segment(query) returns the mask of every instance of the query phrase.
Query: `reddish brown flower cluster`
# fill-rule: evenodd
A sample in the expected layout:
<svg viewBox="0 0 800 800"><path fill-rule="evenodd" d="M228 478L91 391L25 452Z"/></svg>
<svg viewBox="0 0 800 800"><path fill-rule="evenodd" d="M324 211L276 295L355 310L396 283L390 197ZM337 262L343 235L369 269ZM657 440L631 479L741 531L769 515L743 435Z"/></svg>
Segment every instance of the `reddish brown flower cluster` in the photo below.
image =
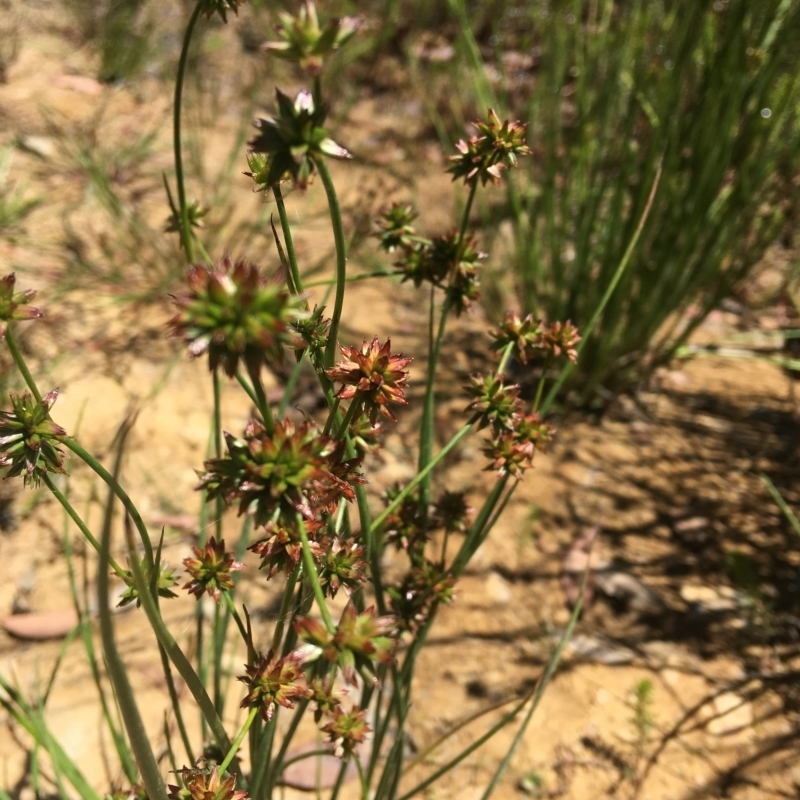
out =
<svg viewBox="0 0 800 800"><path fill-rule="evenodd" d="M364 341L360 349L353 347L340 347L345 359L325 373L335 382L344 384L335 397L345 400L350 400L358 406L358 410L369 418L374 426L379 414L395 422L396 418L389 407L390 403L406 405L407 401L403 390L408 381L408 372L406 368L412 359L399 355L391 355L391 342L389 338L382 346L376 336L370 345Z"/></svg>
<svg viewBox="0 0 800 800"><path fill-rule="evenodd" d="M466 184L471 184L480 180L484 186L487 182L500 183L503 171L516 165L518 156L531 154L530 149L525 142L527 125L517 121L506 121L502 123L493 109L489 109L487 122L479 121L474 123L478 133L467 141L461 140L456 145L459 153L448 158L451 163L447 170L453 174L453 179L463 178Z"/></svg>
<svg viewBox="0 0 800 800"><path fill-rule="evenodd" d="M185 767L178 772L184 787L169 785L168 797L172 800L246 800L249 796L246 791L235 791L236 777L232 775L222 780L217 765L209 768L193 768Z"/></svg>
<svg viewBox="0 0 800 800"><path fill-rule="evenodd" d="M303 343L293 326L307 315L301 299L275 284L268 284L255 265L243 260L233 262L227 255L215 267L191 266L186 273L190 291L173 299L180 310L168 323L174 335L182 337L188 346L190 354L195 357L208 353L210 370L215 370L221 366L229 377L234 377L242 358L251 374L257 374L262 364L282 361L284 345L300 348Z"/></svg>
<svg viewBox="0 0 800 800"><path fill-rule="evenodd" d="M266 43L263 48L279 58L298 62L311 76L318 76L321 72L325 58L348 42L361 26L361 20L353 17L331 18L324 25L320 24L314 3L310 0L305 0L297 16L293 16L285 12L278 11L279 22L275 27L281 40Z"/></svg>
<svg viewBox="0 0 800 800"><path fill-rule="evenodd" d="M50 419L50 410L58 397L58 388L43 396L41 402L37 402L31 394L10 395L12 411L0 411L0 467L8 467L7 477L22 475L25 485L38 486L43 476L48 472L65 474L63 463L64 453L58 446L59 438L66 435L66 431Z"/></svg>
<svg viewBox="0 0 800 800"><path fill-rule="evenodd" d="M533 458L536 450L544 451L552 440L554 432L550 426L540 421L536 412L526 415L516 415L512 420L510 429L495 431L483 451L492 460L488 470L494 469L501 475L521 476L524 471L533 466Z"/></svg>
<svg viewBox="0 0 800 800"><path fill-rule="evenodd" d="M185 558L183 563L192 580L183 587L199 600L204 593L208 593L219 603L221 591L230 591L236 586L230 573L244 569L244 563L236 561L233 553L225 550L224 540L217 541L213 535L203 547L193 547L194 557Z"/></svg>
<svg viewBox="0 0 800 800"><path fill-rule="evenodd" d="M156 585L157 593L161 598L170 599L178 596L172 589L178 582L175 572L166 564L160 564ZM137 609L141 603L132 570L125 570L121 576L125 583L127 588L121 595L117 607L123 607L136 600ZM147 556L140 558L140 569L144 575L148 575L149 565Z"/></svg>
<svg viewBox="0 0 800 800"><path fill-rule="evenodd" d="M28 320L40 318L44 315L39 309L29 306L30 301L35 297L37 291L27 290L20 292L15 292L16 275L12 273L0 278L0 342L5 338L8 322L15 320Z"/></svg>
<svg viewBox="0 0 800 800"><path fill-rule="evenodd" d="M227 11L231 10L238 15L238 8L244 4L245 0L202 0L201 12L209 19L215 14L219 15L223 22L227 23Z"/></svg>
<svg viewBox="0 0 800 800"><path fill-rule="evenodd" d="M322 623L309 617L299 617L293 624L299 636L310 645L308 661L322 656L341 670L343 678L353 686L357 686L356 671L367 681L376 682L372 659L388 664L392 662L396 641L392 635L398 624L393 616L376 616L374 606L359 614L351 600L345 608L335 631L331 634Z"/></svg>
<svg viewBox="0 0 800 800"><path fill-rule="evenodd" d="M228 455L205 462L206 471L201 477L200 488L205 489L211 498L220 496L227 504L238 500L240 513L252 514L256 526L265 526L271 523L289 529L296 528L298 513L307 521L307 528L315 522L317 516L331 510L341 498L353 499L352 485L364 481L357 472L358 460L336 461L336 454L340 452L330 438L322 434L313 422L307 420L296 426L289 420L276 421L272 433L268 434L263 424L257 420L250 420L241 439L225 432Z"/></svg>
<svg viewBox="0 0 800 800"><path fill-rule="evenodd" d="M379 236L382 248L390 252L400 249L400 258L394 265L405 281L412 281L418 288L424 281L444 290L454 312L459 315L480 297L478 268L487 255L478 250L474 235L468 233L463 236L456 228L432 240L418 236L411 223L416 216L411 206L395 204L383 214L379 224Z"/></svg>
<svg viewBox="0 0 800 800"><path fill-rule="evenodd" d="M577 346L581 339L575 326L570 322L556 322L546 325L540 320L536 320L530 314L522 319L517 315L507 311L500 326L489 333L494 340L492 350L504 350L509 344L513 345L512 356L524 364L543 357L556 358L565 354L573 363L577 362Z"/></svg>
<svg viewBox="0 0 800 800"><path fill-rule="evenodd" d="M440 564L427 560L423 560L409 570L400 582L387 590L391 600L392 611L399 621L400 629L415 633L427 622L438 606L452 602L455 580Z"/></svg>
<svg viewBox="0 0 800 800"><path fill-rule="evenodd" d="M537 413L525 414L522 409L518 386L505 384L499 375L471 375L470 383L465 389L472 399L467 409L473 412L480 428L491 426L490 439L483 452L492 460L488 469L496 469L501 476L508 474L519 476L532 465L535 450L544 451L554 435L552 428L540 420Z"/></svg>
<svg viewBox="0 0 800 800"><path fill-rule="evenodd" d="M268 722L272 717L276 704L292 710L295 700L310 697L312 692L299 681L304 674L303 666L304 660L302 653L295 651L283 658L277 658L271 650L267 655L259 654L256 664L245 666L246 674L237 679L248 684L248 693L240 704L242 708L259 708L264 720Z"/></svg>
<svg viewBox="0 0 800 800"><path fill-rule="evenodd" d="M347 712L337 707L331 714L332 720L321 729L328 734L328 741L335 746L334 752L338 757L346 758L354 752L359 744L365 741L367 735L371 730L366 720L366 711L355 707Z"/></svg>

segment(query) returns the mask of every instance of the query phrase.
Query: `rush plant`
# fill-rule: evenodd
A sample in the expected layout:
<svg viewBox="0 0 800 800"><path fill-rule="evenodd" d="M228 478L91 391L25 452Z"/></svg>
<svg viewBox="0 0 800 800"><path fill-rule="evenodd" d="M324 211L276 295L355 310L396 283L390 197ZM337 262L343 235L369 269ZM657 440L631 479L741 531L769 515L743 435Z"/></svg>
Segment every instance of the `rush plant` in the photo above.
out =
<svg viewBox="0 0 800 800"><path fill-rule="evenodd" d="M584 339L569 322L507 315L486 336L487 373L473 376L464 390L464 425L435 453L433 427L438 362L449 323L478 299L482 254L468 221L475 196L486 183L500 183L528 155L525 126L490 112L450 158L448 170L463 186L467 197L460 225L431 239L416 232L412 205L388 207L377 225L380 247L393 256L397 277L429 289L430 329L416 475L383 495L379 514L369 501L369 459L407 404L412 356L398 353L380 329L367 342L340 342L340 328L348 280L344 225L328 160L350 158L325 128L328 103L325 60L355 34L357 20L320 20L310 0L292 17L282 14L278 40L266 49L304 68L312 85L292 97L277 90L275 114L258 122L258 132L243 155L257 189L274 197L280 221L275 262L268 267L207 252L185 191L180 120L183 83L192 33L210 17L234 24L241 0L198 0L188 23L176 79L174 118L175 192L168 191L173 232L179 236L186 263L185 288L174 297L175 313L166 332L181 340L192 357L207 360L215 401L211 424L214 453L196 471L213 534L196 542L182 577L161 562L161 544L118 479L120 457L131 420L120 430L115 464L108 468L57 423L56 388L43 394L17 344L17 327L42 316L11 274L0 281L0 334L27 387L0 416L0 465L29 484L48 488L99 556L98 599L103 657L125 731L118 728L113 712L105 714L131 793L157 800L188 797L233 800L271 798L292 758L290 748L302 720L312 718L324 744L305 758L334 757L342 761L329 795L335 799L353 764L362 798L408 798L423 791L503 727L518 721L517 735L484 795L496 787L550 679L579 612L578 607L540 682L471 745L415 786L405 779L406 730L417 660L441 608L453 600L453 589L523 477L555 435L543 418L543 386L578 358ZM137 700L115 642L108 604L110 575L126 584L120 605L131 604L155 632L179 742L166 730L172 765L161 762L144 728ZM336 255L333 301L330 308L310 308L282 194L286 182L301 190L319 178L327 196ZM263 373L290 356L312 367L326 402L326 413L297 422L284 416L289 394L277 404L267 397ZM434 493L431 476L467 437L482 432L486 467L495 481L483 500L449 490ZM50 755L60 783L93 800L98 796L50 734L35 706L6 684L0 702ZM102 528L95 534L54 480L70 457L86 463L108 487L110 493ZM285 580L281 610L267 639L257 636L237 593L237 574L249 560L266 580ZM210 623L199 613L196 642L207 643L190 659L161 612L179 592L212 599L218 609ZM236 380L256 410L242 431L221 430L221 383ZM533 403L525 402L506 372L511 361L538 365L539 383ZM127 570L110 556L111 517L116 502L124 507L128 549ZM242 557L223 538L222 519L227 512L243 518L242 532L256 532ZM240 639L245 660L234 681L224 681L225 632ZM232 691L247 717L239 730L228 730L221 717L226 697ZM387 547L403 552L406 569L390 576L381 567ZM191 732L186 723L189 706L202 716L202 728ZM348 600L336 616L329 601L341 592ZM183 699L174 688L176 672L189 690Z"/></svg>

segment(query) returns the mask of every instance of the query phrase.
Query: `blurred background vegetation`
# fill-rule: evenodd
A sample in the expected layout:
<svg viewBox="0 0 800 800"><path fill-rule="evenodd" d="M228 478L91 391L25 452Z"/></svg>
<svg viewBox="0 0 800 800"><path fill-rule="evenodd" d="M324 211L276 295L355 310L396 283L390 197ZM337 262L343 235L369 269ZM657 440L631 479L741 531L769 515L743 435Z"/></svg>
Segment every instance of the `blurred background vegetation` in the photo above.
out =
<svg viewBox="0 0 800 800"><path fill-rule="evenodd" d="M341 76L345 107L365 85L386 94L402 83L420 96L430 129L447 149L469 132L468 123L492 106L502 115L527 121L532 155L513 176L505 195L497 191L481 210L483 237L494 254L484 282L487 311L495 319L509 303L538 316L586 325L618 267L642 216L658 170L661 175L653 205L621 282L583 353L580 368L563 387L562 399L581 406L603 405L613 394L641 386L656 367L667 362L711 311L736 294L747 277L775 247L794 251L800 193L800 0L476 0L374 0L320 4L321 14L361 14L367 22L356 46L346 49L328 75ZM203 188L211 241L230 242L237 195L230 191L256 104L268 104L276 78L257 53L271 34L276 12L293 4L252 0L229 25L238 39L238 53L222 47L221 24L205 26L192 55L206 66L189 71L189 159L219 116L219 88L233 69L242 85L243 112L227 158L212 170L198 157L189 167ZM170 80L180 45L180 29L193 5L189 0L61 0L75 40L96 53L97 79L107 83ZM106 241L102 270L151 250L154 290L172 278L162 265L177 261L173 245L119 198L114 176L149 157L152 133L143 129L140 138L124 147L71 136L72 158L93 181L103 205L128 238L121 252ZM18 193L0 196L0 225L10 227L3 210L12 203L21 215L29 209ZM266 228L264 220L237 223L239 241ZM78 273L98 270L74 247ZM794 273L786 269L785 290L792 298Z"/></svg>

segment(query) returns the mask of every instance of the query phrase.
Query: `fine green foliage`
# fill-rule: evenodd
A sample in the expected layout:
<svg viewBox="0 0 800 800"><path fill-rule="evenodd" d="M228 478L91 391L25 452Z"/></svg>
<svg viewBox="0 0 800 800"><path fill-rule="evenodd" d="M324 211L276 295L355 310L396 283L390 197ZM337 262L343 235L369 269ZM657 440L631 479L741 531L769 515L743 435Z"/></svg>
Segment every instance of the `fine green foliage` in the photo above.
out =
<svg viewBox="0 0 800 800"><path fill-rule="evenodd" d="M495 89L485 77L483 55L462 0L450 0L461 27L462 56L473 65L477 98L511 108L528 123L532 153L525 175L510 185L507 205L499 214L512 222L514 279L523 310L569 320L584 327L609 283L646 205L654 175L662 164L661 182L631 264L583 352L582 367L566 385L579 390L578 400L585 403L638 383L657 365L669 359L705 317L757 263L780 232L796 190L800 147L800 50L795 32L800 28L800 4L795 0L666 2L657 0L531 3L505 10L491 40L498 47L534 54L524 91L515 91L499 57L493 63L501 78Z"/></svg>

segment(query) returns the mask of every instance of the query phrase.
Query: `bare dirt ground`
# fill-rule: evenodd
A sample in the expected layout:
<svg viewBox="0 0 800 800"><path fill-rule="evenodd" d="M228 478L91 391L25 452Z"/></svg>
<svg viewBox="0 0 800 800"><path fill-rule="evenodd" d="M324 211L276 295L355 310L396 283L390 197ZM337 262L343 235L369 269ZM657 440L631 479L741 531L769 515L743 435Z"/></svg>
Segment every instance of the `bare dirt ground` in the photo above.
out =
<svg viewBox="0 0 800 800"><path fill-rule="evenodd" d="M577 578L564 567L581 562L580 542L595 534L594 568L585 612L563 662L500 785L496 796L735 798L795 797L800 789L800 545L757 474L763 470L797 509L798 409L790 377L766 362L708 358L673 366L635 400L621 397L601 419L564 417L552 455L540 457L457 590L457 601L443 612L419 665L411 732L420 751L457 723L486 710L434 753L409 766L408 788L491 725L509 701L536 682L569 616L568 596ZM163 331L170 312L166 289L176 287L175 248L161 242L165 207L159 172L170 167L167 88L154 79L131 87L98 85L87 49L78 49L52 5L24 17L21 52L0 89L0 146L16 143L11 175L44 201L13 238L0 239L0 273L16 270L21 286L39 288L47 319L24 329L24 345L44 388L61 387L53 417L99 456L109 458L112 435L134 400L140 409L124 468L124 483L154 532L167 525L166 560L178 566L197 537L196 473L206 449L211 390L205 364L189 361ZM371 214L388 199L416 198L432 231L452 223L453 188L440 171L441 157L414 96L365 90L355 99L336 133L358 155L354 164L336 168L350 229L363 230ZM45 492L14 493L0 538L0 618L15 612L44 613L67 629L71 607L64 535L72 544L77 577L91 595L96 563ZM414 474L408 440L416 431L424 371L425 298L411 288L364 280L350 288L342 341L391 335L396 348L415 357L410 407L388 438L384 457L364 466L375 493ZM67 646L45 715L53 733L101 791L119 776L110 769L92 678L79 641ZM477 310L454 327L444 364L436 427L443 440L463 421L464 400L457 388L486 361L485 317ZM118 635L155 740L161 741L166 699L155 649L140 611L118 615ZM62 640L22 640L0 630L0 673L33 699L61 653ZM301 263L330 268L330 244L320 185L290 199ZM514 737L508 729L470 757L443 785L428 791L428 798L478 798ZM30 739L12 720L0 716L0 783L15 797L29 797ZM448 489L468 491L476 506L493 479L481 470L480 436L468 441L448 465ZM205 134L211 161L222 162L245 108L220 90L220 112ZM245 573L241 593L262 631L270 631L280 588L267 587L253 564ZM97 527L105 492L77 467L69 483L73 501ZM123 204L115 211L77 155L79 150L116 169L111 185ZM171 629L191 649L193 599L180 599L167 606ZM651 729L643 736L634 721L634 688L646 679L652 682ZM226 428L238 430L251 409L232 386L223 400ZM265 212L244 179L235 183L234 213L244 217ZM706 340L722 339L744 318L719 313L700 332ZM277 263L267 222L251 257L266 265ZM154 135L141 158L123 156L150 129ZM355 255L352 268L373 268L367 245ZM227 718L234 729L238 705L233 697ZM240 657L231 653L231 670L241 671ZM314 398L301 388L297 405ZM243 170L243 150L231 171Z"/></svg>

